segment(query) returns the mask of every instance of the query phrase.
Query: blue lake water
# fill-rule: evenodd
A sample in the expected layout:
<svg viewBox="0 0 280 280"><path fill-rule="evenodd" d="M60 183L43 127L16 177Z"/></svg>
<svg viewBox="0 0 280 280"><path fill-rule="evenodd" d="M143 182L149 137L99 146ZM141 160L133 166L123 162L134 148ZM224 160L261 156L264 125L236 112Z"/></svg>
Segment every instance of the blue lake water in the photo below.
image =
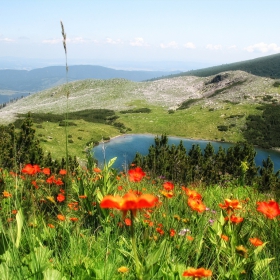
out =
<svg viewBox="0 0 280 280"><path fill-rule="evenodd" d="M154 144L155 135L133 134L127 134L112 139L111 141L99 145L93 148L94 156L98 161L99 166L101 167L104 165L104 161L108 162L111 158L117 157L117 159L113 166L113 167L121 170L126 169L133 160L137 152L143 155L147 155L149 147ZM234 144L209 141L188 139L184 138L176 137L168 137L168 145L178 145L182 139L184 147L187 149L187 153L191 149L193 145L199 144L202 151L203 151L207 144L210 142L214 148L216 153L221 146L226 149ZM269 155L274 164L274 171L280 170L280 152L275 151L271 150L260 149L256 148L257 155L256 153L255 161L257 166L262 166L262 160L266 160Z"/></svg>

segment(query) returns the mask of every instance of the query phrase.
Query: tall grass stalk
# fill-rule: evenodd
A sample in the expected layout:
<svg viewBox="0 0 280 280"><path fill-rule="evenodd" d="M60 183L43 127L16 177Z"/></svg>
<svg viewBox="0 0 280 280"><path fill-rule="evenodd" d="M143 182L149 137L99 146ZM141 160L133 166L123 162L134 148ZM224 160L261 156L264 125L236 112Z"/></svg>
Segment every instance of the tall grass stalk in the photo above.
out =
<svg viewBox="0 0 280 280"><path fill-rule="evenodd" d="M66 193L68 193L69 189L68 190L69 168L68 148L68 121L69 115L68 117L69 111L69 97L70 91L69 93L68 74L68 66L67 53L67 49L66 38L67 40L66 34L64 28L63 22L61 20L60 22L61 26L61 30L63 41L63 45L65 56L65 65L66 73L65 71L66 77L66 103L65 122L65 126L64 124L65 132L65 138L66 158L66 171L67 169L66 179L67 179L65 183L66 183L65 188Z"/></svg>

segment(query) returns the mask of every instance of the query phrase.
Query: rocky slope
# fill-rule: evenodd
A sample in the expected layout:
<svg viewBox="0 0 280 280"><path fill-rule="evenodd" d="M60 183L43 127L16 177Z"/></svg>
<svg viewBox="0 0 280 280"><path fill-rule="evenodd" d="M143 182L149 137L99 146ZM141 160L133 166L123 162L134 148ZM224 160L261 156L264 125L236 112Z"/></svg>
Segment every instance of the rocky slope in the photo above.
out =
<svg viewBox="0 0 280 280"><path fill-rule="evenodd" d="M193 99L210 109L214 109L223 106L224 102L241 103L256 103L263 102L264 97L269 95L275 102L280 102L280 97L278 87L275 87L275 79L258 77L242 71L230 71L207 77L203 77L185 76L155 81L141 82L134 82L122 79L100 80L86 80L74 82L37 93L24 98L8 105L0 110L0 123L9 123L16 119L17 113L37 112L52 113L62 113L66 111L68 106L68 111L77 111L87 109L96 109L103 108L112 109L117 111L129 108L134 105L136 101L146 105L161 106L167 109L177 109L184 101ZM66 97L69 92L68 103Z"/></svg>

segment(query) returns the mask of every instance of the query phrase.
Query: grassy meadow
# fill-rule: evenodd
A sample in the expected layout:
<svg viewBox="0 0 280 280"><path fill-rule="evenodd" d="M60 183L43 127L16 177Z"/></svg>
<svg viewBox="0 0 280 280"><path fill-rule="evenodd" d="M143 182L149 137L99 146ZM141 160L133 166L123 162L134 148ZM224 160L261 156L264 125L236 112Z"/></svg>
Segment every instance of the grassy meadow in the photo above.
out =
<svg viewBox="0 0 280 280"><path fill-rule="evenodd" d="M61 170L57 173L51 173L49 168L26 164L18 174L1 169L0 173L1 191L0 272L2 280L19 279L42 279L46 280L87 279L198 279L202 278L213 279L278 279L280 275L279 242L279 221L280 209L272 194L258 192L252 187L241 186L230 180L222 187L218 185L208 186L197 183L188 186L176 185L160 177L154 178L133 165L127 174L117 173L110 167L112 160L102 171L89 161L87 168L82 168L74 174L67 174L66 170Z"/></svg>

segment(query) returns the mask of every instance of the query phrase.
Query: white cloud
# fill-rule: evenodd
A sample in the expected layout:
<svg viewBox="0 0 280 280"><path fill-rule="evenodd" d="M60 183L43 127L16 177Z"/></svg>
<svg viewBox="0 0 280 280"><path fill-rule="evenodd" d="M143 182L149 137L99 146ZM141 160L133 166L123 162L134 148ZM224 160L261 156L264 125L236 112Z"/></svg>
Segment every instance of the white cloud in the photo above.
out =
<svg viewBox="0 0 280 280"><path fill-rule="evenodd" d="M0 38L0 41L9 42L14 42L15 40L8 38Z"/></svg>
<svg viewBox="0 0 280 280"><path fill-rule="evenodd" d="M193 44L195 43L189 42L185 44L184 43L184 47L190 49L194 49L197 47Z"/></svg>
<svg viewBox="0 0 280 280"><path fill-rule="evenodd" d="M280 51L280 47L278 47L275 43L267 44L266 44L262 42L260 43L249 46L245 48L244 49L249 52L254 52L256 51L264 53L269 52L278 52Z"/></svg>
<svg viewBox="0 0 280 280"><path fill-rule="evenodd" d="M232 49L236 50L237 48L237 46L235 45L231 45L233 46L229 46L228 49Z"/></svg>
<svg viewBox="0 0 280 280"><path fill-rule="evenodd" d="M47 44L51 44L51 45L55 44L62 43L62 39L63 38L59 39L55 38L57 39L51 39L43 40L42 43Z"/></svg>
<svg viewBox="0 0 280 280"><path fill-rule="evenodd" d="M131 41L130 44L132 46L145 47L149 46L144 40L143 38L139 37L135 38L134 37L134 41Z"/></svg>
<svg viewBox="0 0 280 280"><path fill-rule="evenodd" d="M178 44L174 41L171 42L167 44L160 44L160 47L165 49L166 48L174 48L172 49L178 48Z"/></svg>
<svg viewBox="0 0 280 280"><path fill-rule="evenodd" d="M76 37L74 38L69 38L69 41L67 38L67 42L72 43L84 43L88 41L89 40L86 40L81 37Z"/></svg>
<svg viewBox="0 0 280 280"><path fill-rule="evenodd" d="M106 43L109 44L115 45L123 43L122 42L120 39L114 40L111 38L106 38Z"/></svg>
<svg viewBox="0 0 280 280"><path fill-rule="evenodd" d="M206 46L206 49L213 50L222 50L222 46L221 45L217 45L209 44Z"/></svg>

